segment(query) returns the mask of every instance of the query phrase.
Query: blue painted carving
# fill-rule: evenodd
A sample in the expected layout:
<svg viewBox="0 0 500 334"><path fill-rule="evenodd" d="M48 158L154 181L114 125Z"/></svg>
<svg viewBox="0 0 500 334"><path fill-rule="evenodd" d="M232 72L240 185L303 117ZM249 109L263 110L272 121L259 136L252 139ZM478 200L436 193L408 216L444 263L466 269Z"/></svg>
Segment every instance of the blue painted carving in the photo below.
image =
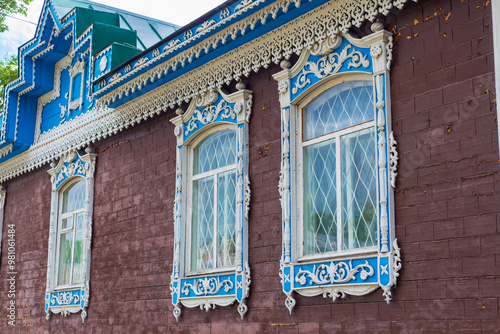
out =
<svg viewBox="0 0 500 334"><path fill-rule="evenodd" d="M389 257L381 257L379 261L380 266L379 271L379 276L380 276L379 280L381 285L386 286L390 283L390 277L391 269L389 266L390 264Z"/></svg>
<svg viewBox="0 0 500 334"><path fill-rule="evenodd" d="M78 153L74 160L70 162L64 162L60 172L56 174L56 188L58 188L68 179L75 176L80 176L84 178L88 175L86 170L85 163L81 158L81 157Z"/></svg>
<svg viewBox="0 0 500 334"><path fill-rule="evenodd" d="M205 126L220 122L226 122L236 124L237 122L237 116L234 108L236 103L230 103L225 100L220 93L217 101L210 105L205 107L197 107L193 115L184 125L184 140L186 140L198 131L202 130Z"/></svg>
<svg viewBox="0 0 500 334"><path fill-rule="evenodd" d="M205 296L231 296L236 294L235 289L236 283L236 275L223 275L219 276L208 276L199 278L187 279L181 279L181 292L184 298Z"/></svg>
<svg viewBox="0 0 500 334"><path fill-rule="evenodd" d="M336 261L325 263L321 263L302 265L297 265L293 268L296 274L294 283L297 288L303 287L328 286L343 284L356 284L377 283L377 257L343 261Z"/></svg>
<svg viewBox="0 0 500 334"><path fill-rule="evenodd" d="M108 49L108 50L100 54L96 59L93 76L94 76L94 79L97 79L108 72L111 68L111 49Z"/></svg>
<svg viewBox="0 0 500 334"><path fill-rule="evenodd" d="M347 39L343 39L342 44L334 51L326 55L311 55L301 71L295 77L291 79L291 85L292 89L291 99L293 100L309 88L323 79L336 74L357 71L355 72L373 73L373 67L369 48L362 48L352 45Z"/></svg>
<svg viewBox="0 0 500 334"><path fill-rule="evenodd" d="M79 306L83 307L85 299L85 291L78 289L76 290L72 290L57 292L52 292L46 296L46 303L45 310L48 311L49 307L54 307L75 306Z"/></svg>

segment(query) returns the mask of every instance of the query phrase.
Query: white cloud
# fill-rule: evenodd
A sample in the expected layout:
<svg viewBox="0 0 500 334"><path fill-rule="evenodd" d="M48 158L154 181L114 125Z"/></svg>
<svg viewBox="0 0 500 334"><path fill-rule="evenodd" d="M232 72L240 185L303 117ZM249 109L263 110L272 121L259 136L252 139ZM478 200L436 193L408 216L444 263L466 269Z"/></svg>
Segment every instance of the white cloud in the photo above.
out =
<svg viewBox="0 0 500 334"><path fill-rule="evenodd" d="M146 0L139 1L134 0L92 0L95 2L101 3L109 6L119 8L142 15L183 26L189 23L224 2L224 0ZM20 15L14 15L17 19L8 17L6 22L10 31L0 34L0 58L6 53L17 53L17 48L28 41L33 38L43 4L43 0L35 0L30 4L27 17Z"/></svg>

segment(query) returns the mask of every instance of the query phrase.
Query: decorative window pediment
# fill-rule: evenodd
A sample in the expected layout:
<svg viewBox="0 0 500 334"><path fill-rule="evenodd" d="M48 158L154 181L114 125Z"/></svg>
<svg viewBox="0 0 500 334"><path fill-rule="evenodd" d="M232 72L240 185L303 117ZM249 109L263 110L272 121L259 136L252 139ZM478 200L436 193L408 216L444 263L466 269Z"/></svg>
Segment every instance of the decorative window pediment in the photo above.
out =
<svg viewBox="0 0 500 334"><path fill-rule="evenodd" d="M303 51L293 68L288 61L281 61L282 71L274 75L279 84L282 126L282 156L280 188L283 222L283 252L280 271L287 309L291 312L296 303L293 292L306 296L324 295L334 299L347 295L365 295L381 287L387 303L391 298L391 288L395 286L401 265L400 253L395 236L393 191L397 172L397 151L391 128L389 69L392 58L392 37L378 22L371 27L374 33L359 40L347 35L338 35Z"/></svg>
<svg viewBox="0 0 500 334"><path fill-rule="evenodd" d="M173 119L177 141L176 164L176 190L174 208L174 256L173 271L170 284L175 317L178 321L181 313L181 304L187 307L199 307L207 311L216 306L228 306L238 301L238 311L243 319L247 309L244 299L248 298L251 280L248 262L248 216L250 196L250 184L248 174L248 127L252 104L252 93L239 84L240 91L227 95L220 91L211 91L191 102L186 113L179 109L176 114L180 115Z"/></svg>
<svg viewBox="0 0 500 334"><path fill-rule="evenodd" d="M63 156L57 165L53 164L48 172L51 176L52 190L50 229L45 308L47 320L49 320L51 313L60 313L64 316L81 311L82 322L86 319L90 292L89 286L93 204L95 164L96 156L88 147L84 155L80 155L77 151L73 151Z"/></svg>

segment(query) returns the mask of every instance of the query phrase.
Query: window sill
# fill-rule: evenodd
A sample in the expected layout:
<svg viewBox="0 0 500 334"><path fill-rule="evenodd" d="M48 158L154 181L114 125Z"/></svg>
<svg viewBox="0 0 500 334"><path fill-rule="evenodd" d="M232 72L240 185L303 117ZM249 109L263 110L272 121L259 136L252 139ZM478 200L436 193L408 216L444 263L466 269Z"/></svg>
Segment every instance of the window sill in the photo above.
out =
<svg viewBox="0 0 500 334"><path fill-rule="evenodd" d="M53 290L53 292L57 292L69 290L81 289L82 285L81 283L79 284L68 285L55 287Z"/></svg>
<svg viewBox="0 0 500 334"><path fill-rule="evenodd" d="M317 254L307 255L301 257L296 260L297 263L303 263L310 262L321 261L336 260L334 261L343 260L348 260L353 259L364 258L368 256L377 256L377 249L376 245L371 247L361 248L351 250L347 250L339 252L330 252L321 254Z"/></svg>
<svg viewBox="0 0 500 334"><path fill-rule="evenodd" d="M196 278L208 276L213 275L221 275L234 273L236 269L236 265L232 267L227 267L210 269L206 269L188 272L185 277L186 278Z"/></svg>

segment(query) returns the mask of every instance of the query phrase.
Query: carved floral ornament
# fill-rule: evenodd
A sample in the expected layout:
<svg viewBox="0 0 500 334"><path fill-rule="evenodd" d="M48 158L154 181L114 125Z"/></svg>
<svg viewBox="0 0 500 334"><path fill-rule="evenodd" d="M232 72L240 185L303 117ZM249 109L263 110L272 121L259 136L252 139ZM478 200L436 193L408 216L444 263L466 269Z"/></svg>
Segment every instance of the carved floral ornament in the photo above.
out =
<svg viewBox="0 0 500 334"><path fill-rule="evenodd" d="M390 33L383 30L378 22L372 25L373 34L360 39L345 34L324 40L323 45L318 45L312 49L305 49L296 64L291 68L289 64L282 63L283 70L273 76L277 80L281 107L282 158L279 187L283 223L282 236L283 241L280 271L281 281L286 298L284 303L291 313L296 303L294 293L309 296L322 295L333 299L344 298L347 294L356 295L365 295L379 288L383 290L383 296L388 303L392 297L391 289L395 287L401 264L400 250L395 238L393 189L396 185L398 155L395 141L391 128L390 100L386 93L390 92L389 71L392 54L393 40ZM289 137L298 131L295 127L298 121L292 121L298 115L299 105L305 96L316 90L324 90L330 80L348 81L350 77L355 78L361 74L372 77L374 89L374 125L377 135L377 190L378 194L377 223L378 244L376 251L358 252L355 258L351 258L346 254L340 253L341 259L314 256L297 263L299 248L293 241L297 239L293 236L301 230L297 227L296 197L291 186L296 180L296 143Z"/></svg>
<svg viewBox="0 0 500 334"><path fill-rule="evenodd" d="M248 129L252 105L252 92L245 89L244 84L237 84L238 91L228 95L220 90L209 91L192 100L187 110L178 109L176 112L178 116L171 121L176 125L173 133L177 136L176 163L176 180L173 216L174 216L174 257L170 288L172 292L173 314L178 322L181 314L181 305L191 308L199 307L203 310L208 311L218 306L228 306L238 301L238 311L242 320L248 309L245 301L249 296L249 291L251 282L250 269L247 258L248 238L248 219L251 193L248 172ZM195 135L201 134L207 129L218 124L233 124L236 134L236 182L235 263L234 267L226 268L213 272L199 273L195 276L186 272L186 259L183 251L188 243L186 239L182 239L182 232L190 222L185 217L189 216L186 203L191 195L186 193L189 171L185 170L190 154L190 145Z"/></svg>
<svg viewBox="0 0 500 334"><path fill-rule="evenodd" d="M27 151L3 163L0 169L0 183L41 166L61 156L67 152L114 134L126 128L156 115L185 101L189 101L204 92L213 90L267 66L272 62L277 63L290 58L292 54L300 54L303 48L310 50L322 44L326 36L335 36L342 31L346 31L353 25L359 25L365 20L374 20L378 14L386 15L393 7L402 8L409 0L384 0L380 1L362 0L348 0L340 2L329 1L304 15L299 19L293 20L278 28L200 67L157 89L115 109L105 107L110 103L133 92L139 91L147 82L152 82L177 64L182 64L194 56L194 48L182 52L172 59L158 60L183 45L180 41L174 40L167 43L158 59L150 60L159 63L156 67L110 92L101 99L95 102L93 109L40 135L38 141ZM203 50L209 45L214 45L226 38L237 28L235 37L241 29L250 29L257 20L265 17L264 24L273 20L273 13L289 6L290 0L280 0L265 7L240 22L237 26L230 27L205 39L196 40ZM391 38L385 46L385 51L388 56L386 66L390 66L393 44ZM125 74L132 75L138 73L127 63ZM122 76L113 83L117 85L129 76ZM294 1L296 7L306 0ZM209 29L217 28L219 23Z"/></svg>
<svg viewBox="0 0 500 334"><path fill-rule="evenodd" d="M94 190L94 180L96 157L91 147L85 148L85 154L81 155L77 150L71 151L63 155L57 164L53 162L49 171L48 171L51 176L52 187L50 225L49 238L46 293L45 294L45 308L47 320L50 320L51 313L59 313L64 316L81 311L82 322L86 320L90 293L90 263L92 231L92 221ZM86 184L84 216L83 249L83 264L84 278L80 284L74 284L70 287L63 290L55 290L56 286L57 258L57 248L59 213L59 204L61 191L66 183L75 177L84 178Z"/></svg>

